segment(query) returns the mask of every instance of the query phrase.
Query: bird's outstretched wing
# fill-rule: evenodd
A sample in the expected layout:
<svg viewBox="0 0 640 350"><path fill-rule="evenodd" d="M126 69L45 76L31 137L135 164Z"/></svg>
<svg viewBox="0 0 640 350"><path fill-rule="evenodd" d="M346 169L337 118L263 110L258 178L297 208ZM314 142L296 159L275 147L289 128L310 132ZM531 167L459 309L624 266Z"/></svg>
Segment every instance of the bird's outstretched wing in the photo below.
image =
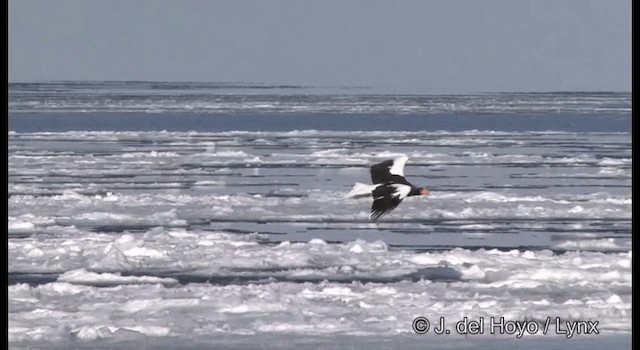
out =
<svg viewBox="0 0 640 350"><path fill-rule="evenodd" d="M374 200L371 209L370 220L375 221L387 213L396 208L409 193L411 190L410 186L402 184L388 184L386 185L378 186L372 193Z"/></svg>
<svg viewBox="0 0 640 350"><path fill-rule="evenodd" d="M397 182L397 178L400 177L404 178L404 167L409 157L404 156L393 160L388 160L371 166L370 170L372 182L374 184L389 182Z"/></svg>

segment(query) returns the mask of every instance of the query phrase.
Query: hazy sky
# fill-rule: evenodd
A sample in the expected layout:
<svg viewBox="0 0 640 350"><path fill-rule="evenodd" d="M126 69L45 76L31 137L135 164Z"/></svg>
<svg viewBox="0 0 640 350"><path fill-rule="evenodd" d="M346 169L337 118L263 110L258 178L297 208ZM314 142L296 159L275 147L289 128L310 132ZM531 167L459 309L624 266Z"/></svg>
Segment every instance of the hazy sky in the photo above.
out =
<svg viewBox="0 0 640 350"><path fill-rule="evenodd" d="M631 91L631 0L457 0L391 1L355 0L350 1L316 0L224 1L202 0L9 0L9 81L77 80L229 81L326 86L359 86L426 89L434 92L601 90Z"/></svg>

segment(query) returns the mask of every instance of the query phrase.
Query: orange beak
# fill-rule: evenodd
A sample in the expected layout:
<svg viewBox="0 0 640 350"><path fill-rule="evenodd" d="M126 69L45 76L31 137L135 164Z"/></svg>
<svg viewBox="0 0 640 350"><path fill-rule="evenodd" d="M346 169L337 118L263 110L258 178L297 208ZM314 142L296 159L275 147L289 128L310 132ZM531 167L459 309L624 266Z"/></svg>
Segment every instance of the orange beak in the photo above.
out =
<svg viewBox="0 0 640 350"><path fill-rule="evenodd" d="M425 188L422 188L420 193L423 195L429 195L429 193L430 193L428 188L424 187Z"/></svg>

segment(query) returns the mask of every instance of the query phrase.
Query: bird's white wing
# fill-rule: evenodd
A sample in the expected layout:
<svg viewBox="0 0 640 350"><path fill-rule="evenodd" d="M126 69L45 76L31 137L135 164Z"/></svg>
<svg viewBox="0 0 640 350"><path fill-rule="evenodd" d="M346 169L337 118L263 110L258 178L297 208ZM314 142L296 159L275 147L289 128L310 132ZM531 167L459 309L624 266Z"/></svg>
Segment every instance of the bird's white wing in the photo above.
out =
<svg viewBox="0 0 640 350"><path fill-rule="evenodd" d="M404 169L405 165L409 158L410 157L404 156L397 158L394 160L392 165L389 170L390 174L394 175L405 176L404 173Z"/></svg>
<svg viewBox="0 0 640 350"><path fill-rule="evenodd" d="M400 200L402 200L407 197L411 190L411 187L407 185L401 184L392 184L391 186L396 189L395 190L391 195L394 197L396 197Z"/></svg>

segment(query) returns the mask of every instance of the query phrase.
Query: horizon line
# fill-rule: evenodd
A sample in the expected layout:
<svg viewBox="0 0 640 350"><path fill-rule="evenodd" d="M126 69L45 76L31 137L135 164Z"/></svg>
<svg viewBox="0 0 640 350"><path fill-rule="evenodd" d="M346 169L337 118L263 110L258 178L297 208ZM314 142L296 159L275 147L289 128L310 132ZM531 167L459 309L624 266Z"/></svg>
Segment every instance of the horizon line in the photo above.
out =
<svg viewBox="0 0 640 350"><path fill-rule="evenodd" d="M403 87L391 86L333 85L311 85L280 83L253 82L241 81L198 81L178 80L174 81L168 80L141 80L136 79L132 80L43 80L21 81L8 81L8 85L19 84L39 84L72 83L121 83L125 84L144 83L169 84L204 84L235 85L240 88L245 87L249 87L271 89L275 88L286 89L328 89L363 90L385 89L392 90L435 90L431 87L417 86L407 86ZM493 91L474 91L442 92L433 91L429 94L489 94L546 93L591 93L595 94L602 93L624 93L631 94L632 90L554 90L515 90L507 91L503 90Z"/></svg>

